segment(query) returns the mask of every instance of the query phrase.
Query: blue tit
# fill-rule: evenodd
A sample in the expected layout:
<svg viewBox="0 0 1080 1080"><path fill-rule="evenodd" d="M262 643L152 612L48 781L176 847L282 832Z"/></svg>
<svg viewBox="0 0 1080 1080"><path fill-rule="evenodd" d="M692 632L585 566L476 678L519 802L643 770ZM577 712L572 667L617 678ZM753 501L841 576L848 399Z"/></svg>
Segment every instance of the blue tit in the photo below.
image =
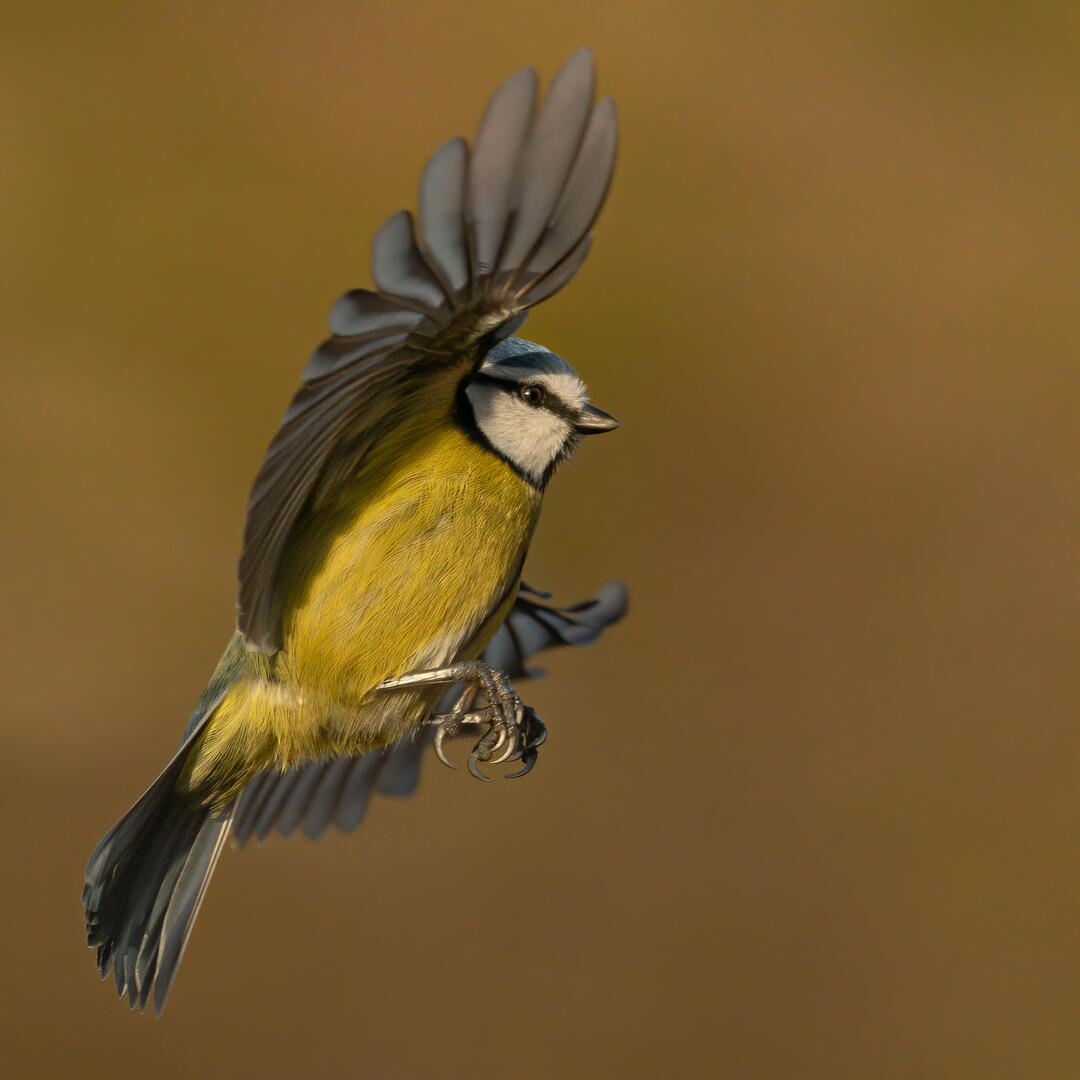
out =
<svg viewBox="0 0 1080 1080"><path fill-rule="evenodd" d="M614 168L618 127L611 99L595 104L592 54L583 49L562 66L537 110L537 76L531 68L515 74L492 96L473 144L452 138L431 157L421 178L418 220L403 210L377 231L371 256L375 290L354 289L333 305L329 338L313 354L253 484L239 566L237 630L196 707L177 754L138 802L100 841L87 864L83 896L88 934L103 978L113 969L118 992L142 1010L152 993L160 1015L215 864L230 831L239 841L301 824L310 835L358 821L375 766L397 756L384 788L409 780L405 748L432 742L445 762L445 738L471 732L470 772L484 780L480 766L520 761L519 775L531 769L546 729L518 695L505 667L523 673L529 654L556 641L582 641L622 613L621 594L561 613L520 592L522 569L548 481L585 435L613 430L617 421L590 403L584 385L565 359L514 335L530 308L558 291L582 265ZM531 621L548 635L521 634Z"/></svg>

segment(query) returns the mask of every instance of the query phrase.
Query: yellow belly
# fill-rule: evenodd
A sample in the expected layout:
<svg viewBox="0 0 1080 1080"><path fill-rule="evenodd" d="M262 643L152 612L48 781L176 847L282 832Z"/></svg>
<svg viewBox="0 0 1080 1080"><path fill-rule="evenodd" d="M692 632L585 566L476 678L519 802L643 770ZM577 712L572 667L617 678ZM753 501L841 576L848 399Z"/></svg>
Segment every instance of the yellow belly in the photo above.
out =
<svg viewBox="0 0 1080 1080"><path fill-rule="evenodd" d="M478 655L513 603L522 563L538 515L540 494L454 424L417 417L373 453L359 472L324 491L290 546L282 582L283 648L271 659L253 657L248 673L229 690L202 738L184 786L214 791L215 801L223 802L261 767L332 753L358 753L400 737L417 724L440 692L373 691L384 679Z"/></svg>

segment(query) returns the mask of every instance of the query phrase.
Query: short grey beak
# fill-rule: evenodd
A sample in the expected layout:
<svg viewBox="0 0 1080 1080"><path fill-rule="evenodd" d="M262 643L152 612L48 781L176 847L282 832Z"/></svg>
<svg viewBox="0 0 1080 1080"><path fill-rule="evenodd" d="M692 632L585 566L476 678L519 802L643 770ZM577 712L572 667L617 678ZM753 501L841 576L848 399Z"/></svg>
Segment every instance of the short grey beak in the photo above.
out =
<svg viewBox="0 0 1080 1080"><path fill-rule="evenodd" d="M591 405L586 405L582 410L575 423L575 430L579 433L585 435L612 431L620 426L619 421L609 414Z"/></svg>

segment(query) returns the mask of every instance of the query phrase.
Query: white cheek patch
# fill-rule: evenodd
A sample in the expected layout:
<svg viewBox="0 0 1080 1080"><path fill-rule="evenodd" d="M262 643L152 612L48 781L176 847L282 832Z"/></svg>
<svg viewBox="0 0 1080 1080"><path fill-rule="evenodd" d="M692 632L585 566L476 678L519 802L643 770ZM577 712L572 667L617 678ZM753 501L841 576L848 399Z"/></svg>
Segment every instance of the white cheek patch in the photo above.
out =
<svg viewBox="0 0 1080 1080"><path fill-rule="evenodd" d="M490 385L474 383L466 389L478 428L494 449L513 463L536 483L541 483L550 465L554 462L573 433L569 423L545 409L530 406L514 394Z"/></svg>

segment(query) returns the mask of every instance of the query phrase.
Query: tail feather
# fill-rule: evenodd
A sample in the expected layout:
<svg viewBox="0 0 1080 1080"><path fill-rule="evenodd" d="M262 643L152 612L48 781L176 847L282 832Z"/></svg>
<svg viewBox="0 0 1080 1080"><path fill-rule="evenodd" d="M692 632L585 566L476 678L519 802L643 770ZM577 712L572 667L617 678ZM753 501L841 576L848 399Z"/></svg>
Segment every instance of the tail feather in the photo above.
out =
<svg viewBox="0 0 1080 1080"><path fill-rule="evenodd" d="M156 1015L161 1013L209 881L229 830L233 807L216 813L176 791L185 757L202 726L201 722L193 729L172 761L135 805L100 841L87 862L83 894L89 945L97 948L97 965L103 979L113 972L118 994L127 997L132 1008L144 1009L153 990Z"/></svg>
<svg viewBox="0 0 1080 1080"><path fill-rule="evenodd" d="M160 1016L173 982L212 874L228 834L232 811L231 807L219 816L204 820L177 879L171 899L164 906L154 983L155 1015ZM142 1005L149 993L149 982L144 983Z"/></svg>
<svg viewBox="0 0 1080 1080"><path fill-rule="evenodd" d="M130 1006L142 1005L140 990L144 983L140 975L140 958L143 977L148 971L147 955L153 956L156 950L148 946L156 939L153 911L159 906L166 905L177 874L177 855L190 841L193 823L190 818L176 815L173 820L165 819L153 829L153 837L147 834L127 874L116 878L118 888L110 898L117 913L117 927L114 948L114 971L117 993L121 996L128 995Z"/></svg>

